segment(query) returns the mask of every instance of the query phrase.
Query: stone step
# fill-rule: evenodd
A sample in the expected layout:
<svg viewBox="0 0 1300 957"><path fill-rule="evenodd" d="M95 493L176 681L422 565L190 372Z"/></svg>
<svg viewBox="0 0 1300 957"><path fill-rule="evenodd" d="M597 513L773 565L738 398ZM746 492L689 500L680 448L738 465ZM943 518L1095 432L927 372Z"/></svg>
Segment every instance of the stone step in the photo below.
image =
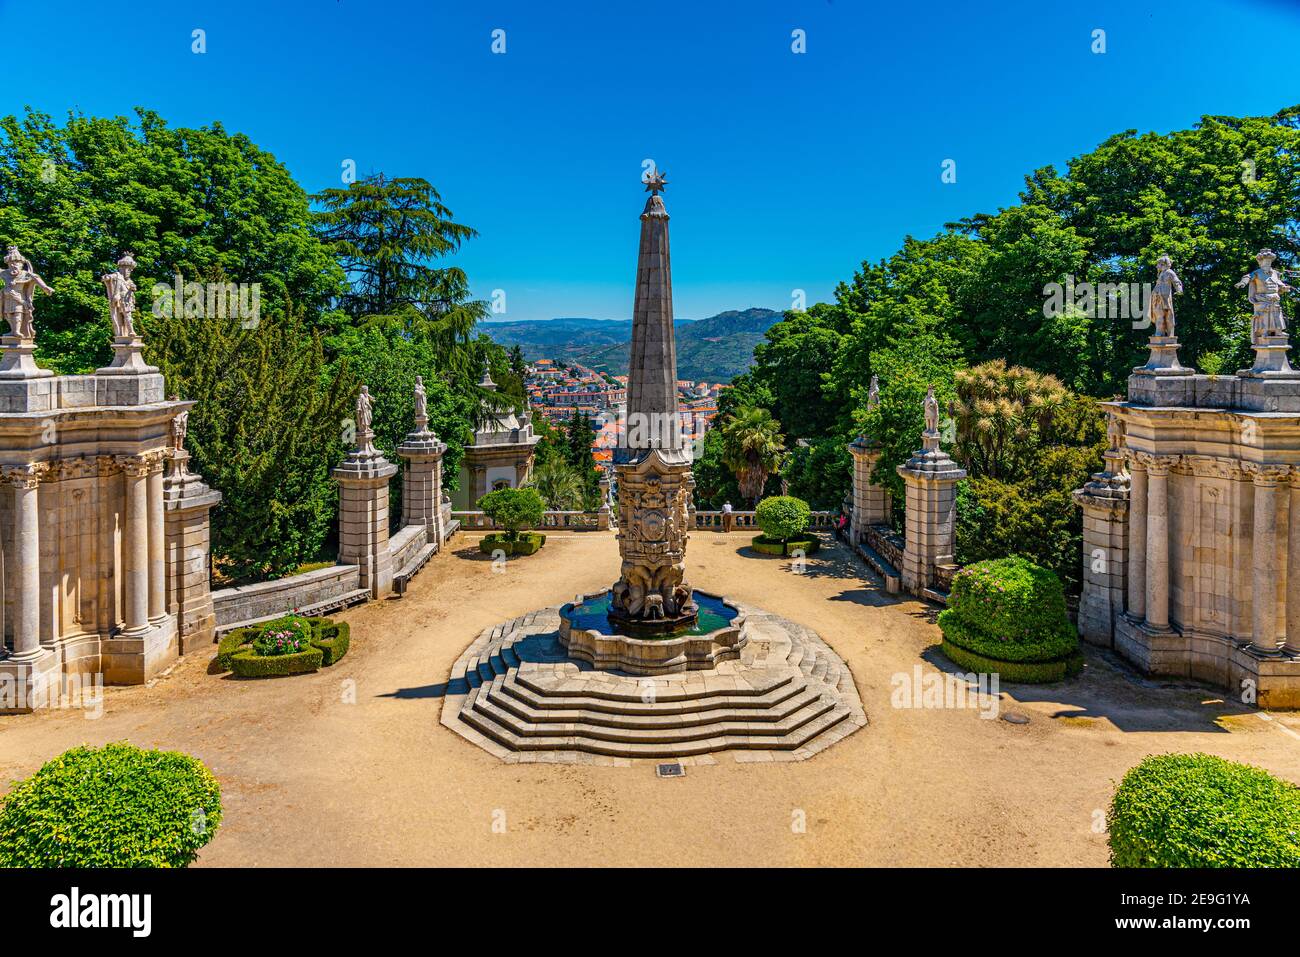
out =
<svg viewBox="0 0 1300 957"><path fill-rule="evenodd" d="M764 695L725 695L684 700L658 697L652 702L641 700L631 701L600 698L576 691L563 695L539 694L512 674L502 685L502 692L529 707L541 710L569 710L580 709L609 714L638 715L655 715L670 709L675 713L688 714L721 707L756 712L779 705L791 697L801 694L807 688L801 681L782 682Z"/></svg>
<svg viewBox="0 0 1300 957"><path fill-rule="evenodd" d="M823 698L822 692L804 688L776 706L762 709L739 709L727 706L687 712L659 710L633 714L587 709L582 701L571 708L534 708L502 691L509 688L509 678L504 678L485 687L487 699L494 705L533 725L568 724L636 730L677 729L731 722L777 724Z"/></svg>
<svg viewBox="0 0 1300 957"><path fill-rule="evenodd" d="M657 700L661 702L691 701L730 696L761 696L777 687L785 685L795 680L793 675L784 674L775 677L770 684L756 688L745 685L727 690L699 691L676 687L680 682L662 679L627 679L636 684L636 690L622 691L612 691L602 688L583 689L582 696L605 701L638 702L644 700L639 681L655 681ZM538 683L521 670L515 678L520 685L543 697L555 697L553 691Z"/></svg>
<svg viewBox="0 0 1300 957"><path fill-rule="evenodd" d="M790 735L809 722L834 709L836 703L828 697L819 696L804 704L790 715L772 723L726 717L709 723L659 727L644 726L628 727L593 724L577 721L557 725L550 723L538 724L522 719L500 707L493 699L490 685L480 689L466 712L484 716L520 738L552 737L561 731L576 737L620 743L675 743L720 737L749 736L775 741Z"/></svg>
<svg viewBox="0 0 1300 957"><path fill-rule="evenodd" d="M727 750L795 751L807 747L815 748L816 738L841 725L850 715L848 708L838 703L832 709L806 723L795 732L779 738L755 737L749 734L721 734L717 736L686 741L610 741L579 734L520 736L477 711L467 708L461 711L461 720L485 736L510 750L518 752L577 751L630 759L656 759L692 756Z"/></svg>

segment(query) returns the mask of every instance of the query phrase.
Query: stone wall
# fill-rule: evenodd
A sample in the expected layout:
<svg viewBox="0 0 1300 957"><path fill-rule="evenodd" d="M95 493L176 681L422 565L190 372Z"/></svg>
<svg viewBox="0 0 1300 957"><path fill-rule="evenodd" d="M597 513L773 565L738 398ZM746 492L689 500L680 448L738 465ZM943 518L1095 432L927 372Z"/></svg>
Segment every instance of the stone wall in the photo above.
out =
<svg viewBox="0 0 1300 957"><path fill-rule="evenodd" d="M366 599L367 592L361 587L359 567L352 565L334 565L329 567L275 580L227 588L211 593L217 629L222 632L254 622L272 619L293 611L317 615Z"/></svg>

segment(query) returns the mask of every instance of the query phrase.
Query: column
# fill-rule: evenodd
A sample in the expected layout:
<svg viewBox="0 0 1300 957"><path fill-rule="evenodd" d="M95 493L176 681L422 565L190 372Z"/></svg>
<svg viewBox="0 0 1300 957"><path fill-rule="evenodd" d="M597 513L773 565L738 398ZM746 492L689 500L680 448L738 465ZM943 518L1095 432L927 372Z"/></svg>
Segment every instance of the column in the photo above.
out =
<svg viewBox="0 0 1300 957"><path fill-rule="evenodd" d="M1285 647L1288 652L1300 655L1300 473L1293 469L1290 473L1288 556L1286 598L1286 632Z"/></svg>
<svg viewBox="0 0 1300 957"><path fill-rule="evenodd" d="M1148 462L1146 585L1146 624L1152 630L1167 630L1169 626L1168 609L1169 595L1168 476L1174 457L1152 456Z"/></svg>
<svg viewBox="0 0 1300 957"><path fill-rule="evenodd" d="M1145 459L1137 456L1129 456L1128 463L1131 479L1129 524L1127 611L1134 619L1144 620L1146 612L1146 559L1148 476Z"/></svg>
<svg viewBox="0 0 1300 957"><path fill-rule="evenodd" d="M40 567L38 499L40 476L44 470L43 465L26 468L6 469L5 476L14 491L14 547L12 555L7 555L7 571L15 590L12 597L14 649L14 658L31 660L42 652L39 636Z"/></svg>
<svg viewBox="0 0 1300 957"><path fill-rule="evenodd" d="M148 617L153 623L167 617L166 596L166 579L163 462L160 458L150 462L147 480L148 588Z"/></svg>
<svg viewBox="0 0 1300 957"><path fill-rule="evenodd" d="M895 468L904 482L906 493L905 547L901 572L902 585L909 591L916 594L923 593L934 582L936 566L950 564L953 560L956 490L957 483L968 475L939 446L939 433L923 433L923 448L905 463Z"/></svg>
<svg viewBox="0 0 1300 957"><path fill-rule="evenodd" d="M1251 464L1245 468L1252 475L1254 496L1253 513L1252 590L1252 644L1258 651L1275 652L1277 648L1276 556L1277 484L1287 473L1285 467Z"/></svg>
<svg viewBox="0 0 1300 957"><path fill-rule="evenodd" d="M141 458L124 458L122 462L125 485L125 535L123 545L123 556L125 568L125 631L135 634L141 634L148 630L149 594L148 569L149 563L148 492L148 463Z"/></svg>

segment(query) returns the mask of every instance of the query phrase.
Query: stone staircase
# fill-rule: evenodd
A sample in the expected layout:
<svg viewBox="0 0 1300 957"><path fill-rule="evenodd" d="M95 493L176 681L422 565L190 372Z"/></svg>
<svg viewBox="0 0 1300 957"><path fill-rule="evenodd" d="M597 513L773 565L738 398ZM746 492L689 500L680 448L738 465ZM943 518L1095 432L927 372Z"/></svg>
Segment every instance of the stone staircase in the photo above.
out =
<svg viewBox="0 0 1300 957"><path fill-rule="evenodd" d="M568 658L558 640L559 610L550 607L484 631L453 666L442 713L442 724L509 762L621 763L632 759L676 759L733 750L738 760L803 760L867 724L848 667L812 630L753 608L741 609L748 617L747 641L739 660L723 662L714 670L645 677L600 670Z"/></svg>

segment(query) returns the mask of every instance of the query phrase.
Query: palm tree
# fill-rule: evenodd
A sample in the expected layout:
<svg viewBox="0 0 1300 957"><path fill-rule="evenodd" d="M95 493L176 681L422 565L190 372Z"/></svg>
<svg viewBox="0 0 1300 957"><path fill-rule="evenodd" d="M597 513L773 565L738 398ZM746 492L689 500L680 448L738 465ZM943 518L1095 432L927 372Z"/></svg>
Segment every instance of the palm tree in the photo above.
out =
<svg viewBox="0 0 1300 957"><path fill-rule="evenodd" d="M583 488L580 476L572 467L559 460L551 460L541 464L534 470L532 484L545 501L549 509L559 511L577 510L581 506L583 498Z"/></svg>
<svg viewBox="0 0 1300 957"><path fill-rule="evenodd" d="M723 444L723 461L735 474L742 495L751 500L755 505L762 494L768 477L780 471L784 463L785 453L784 438L780 430L780 423L764 408L752 406L741 406L735 413L728 416L721 428Z"/></svg>
<svg viewBox="0 0 1300 957"><path fill-rule="evenodd" d="M1042 433L1048 429L1068 396L1067 390L1056 377L1017 366L1009 367L999 358L955 373L956 400L952 407L956 425L957 455L964 466L985 477L1002 478L1016 474L1023 466L1026 457L1037 445Z"/></svg>

